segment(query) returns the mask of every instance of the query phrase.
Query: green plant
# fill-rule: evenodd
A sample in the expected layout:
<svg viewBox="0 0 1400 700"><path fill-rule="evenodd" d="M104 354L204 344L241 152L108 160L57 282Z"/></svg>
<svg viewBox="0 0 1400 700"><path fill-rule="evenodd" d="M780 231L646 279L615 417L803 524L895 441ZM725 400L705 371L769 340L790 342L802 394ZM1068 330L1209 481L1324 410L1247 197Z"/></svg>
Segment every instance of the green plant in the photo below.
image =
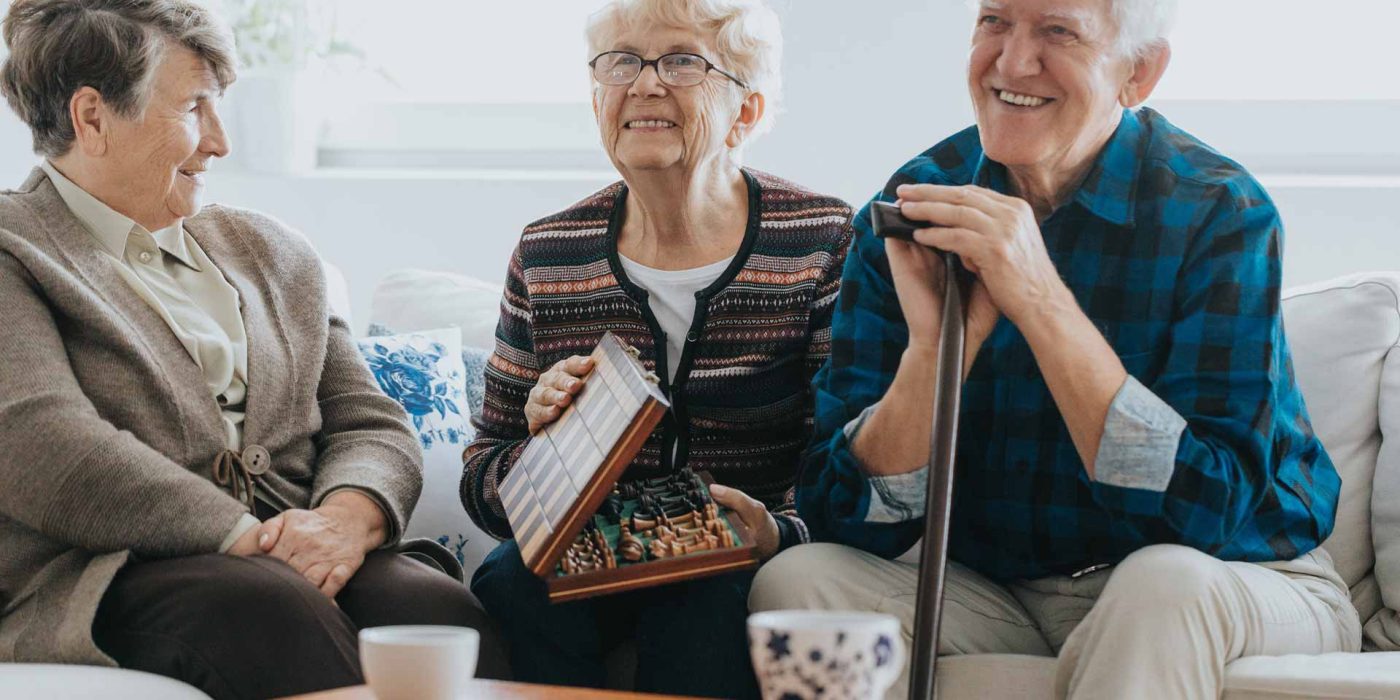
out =
<svg viewBox="0 0 1400 700"><path fill-rule="evenodd" d="M366 58L362 49L336 35L334 13L328 2L317 0L223 0L222 5L234 33L241 67L245 69L292 68L301 70L314 60L349 60L363 65Z"/></svg>

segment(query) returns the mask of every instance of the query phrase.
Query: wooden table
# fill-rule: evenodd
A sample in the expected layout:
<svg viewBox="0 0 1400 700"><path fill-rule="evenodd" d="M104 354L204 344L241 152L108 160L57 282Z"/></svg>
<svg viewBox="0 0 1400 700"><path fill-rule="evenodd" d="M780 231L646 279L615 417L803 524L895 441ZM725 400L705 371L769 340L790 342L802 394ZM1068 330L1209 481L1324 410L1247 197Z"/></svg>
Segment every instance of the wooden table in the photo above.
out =
<svg viewBox="0 0 1400 700"><path fill-rule="evenodd" d="M675 696L666 696L615 691L540 685L484 680L474 680L467 694L461 700L481 700L492 699L515 700L684 700ZM357 686L298 696L284 700L377 700L375 694L366 686Z"/></svg>

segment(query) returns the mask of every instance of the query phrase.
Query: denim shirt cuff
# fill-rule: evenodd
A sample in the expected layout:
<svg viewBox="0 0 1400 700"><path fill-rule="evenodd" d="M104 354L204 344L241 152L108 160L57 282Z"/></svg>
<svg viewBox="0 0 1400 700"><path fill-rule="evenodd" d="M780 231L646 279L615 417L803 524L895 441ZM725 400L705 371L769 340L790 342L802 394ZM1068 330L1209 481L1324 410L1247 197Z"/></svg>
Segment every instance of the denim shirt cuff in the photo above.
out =
<svg viewBox="0 0 1400 700"><path fill-rule="evenodd" d="M924 513L928 474L928 470L926 465L915 471L899 475L879 476L865 475L870 489L869 504L865 519L866 523L894 523L905 522L922 517ZM861 414L847 424L843 429L848 444L853 444L857 435L865 422L878 406L878 402L864 409Z"/></svg>
<svg viewBox="0 0 1400 700"><path fill-rule="evenodd" d="M1164 492L1174 474L1179 443L1187 423L1179 413L1130 374L1110 405L1095 463L1094 480L1099 483L1119 487Z"/></svg>

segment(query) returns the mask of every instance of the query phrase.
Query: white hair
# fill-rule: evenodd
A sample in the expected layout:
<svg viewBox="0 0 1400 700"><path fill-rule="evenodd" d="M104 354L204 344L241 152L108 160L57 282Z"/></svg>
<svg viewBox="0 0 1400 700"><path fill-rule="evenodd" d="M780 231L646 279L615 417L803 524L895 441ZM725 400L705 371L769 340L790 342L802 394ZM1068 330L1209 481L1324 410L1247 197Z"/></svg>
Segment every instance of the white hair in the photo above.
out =
<svg viewBox="0 0 1400 700"><path fill-rule="evenodd" d="M1177 0L1105 0L1109 6L1109 13L1117 31L1116 47L1120 54L1137 59L1146 55L1149 51L1167 44L1167 39L1175 19ZM968 4L975 10L983 4L982 0L968 0ZM1008 0L996 0L989 4L1002 5Z"/></svg>
<svg viewBox="0 0 1400 700"><path fill-rule="evenodd" d="M767 132L780 110L782 95L781 62L783 43L778 16L761 0L615 0L589 18L586 31L591 56L609 50L621 35L636 28L661 27L696 28L714 38L715 56L706 56L720 68L744 81L752 91L763 94L765 102L764 116L751 133L751 137Z"/></svg>
<svg viewBox="0 0 1400 700"><path fill-rule="evenodd" d="M1166 45L1176 14L1177 0L1108 0L1117 29L1117 45L1123 55L1140 58L1153 49Z"/></svg>

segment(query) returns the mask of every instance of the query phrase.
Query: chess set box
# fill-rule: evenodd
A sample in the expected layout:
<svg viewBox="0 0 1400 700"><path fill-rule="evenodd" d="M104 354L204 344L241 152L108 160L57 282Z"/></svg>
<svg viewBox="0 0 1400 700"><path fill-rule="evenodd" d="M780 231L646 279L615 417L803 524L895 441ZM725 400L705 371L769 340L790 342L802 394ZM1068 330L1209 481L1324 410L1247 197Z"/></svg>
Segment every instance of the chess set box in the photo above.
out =
<svg viewBox="0 0 1400 700"><path fill-rule="evenodd" d="M556 421L532 437L500 488L503 503L526 566L546 581L551 603L573 600L752 568L758 563L752 534L738 517L710 499L710 476L681 469L670 475L618 484L625 470L670 406L655 377L642 366L635 351L610 332L605 334L591 355L595 362L582 390Z"/></svg>

